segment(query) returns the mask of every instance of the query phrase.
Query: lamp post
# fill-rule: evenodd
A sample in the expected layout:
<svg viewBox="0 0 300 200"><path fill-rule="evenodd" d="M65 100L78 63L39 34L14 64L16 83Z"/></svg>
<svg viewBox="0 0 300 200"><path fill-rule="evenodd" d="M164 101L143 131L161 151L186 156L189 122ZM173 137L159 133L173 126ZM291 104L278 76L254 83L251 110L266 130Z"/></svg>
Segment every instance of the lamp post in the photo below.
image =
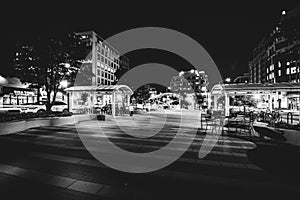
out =
<svg viewBox="0 0 300 200"><path fill-rule="evenodd" d="M60 83L60 85L62 89L63 90L68 87L69 83L67 80L62 80ZM68 110L70 110L70 104L69 101L70 103L69 98L69 93L67 93L67 100ZM62 97L64 97L64 94L62 94Z"/></svg>
<svg viewBox="0 0 300 200"><path fill-rule="evenodd" d="M231 77L230 79L229 77L225 79L225 83L230 83L231 81Z"/></svg>

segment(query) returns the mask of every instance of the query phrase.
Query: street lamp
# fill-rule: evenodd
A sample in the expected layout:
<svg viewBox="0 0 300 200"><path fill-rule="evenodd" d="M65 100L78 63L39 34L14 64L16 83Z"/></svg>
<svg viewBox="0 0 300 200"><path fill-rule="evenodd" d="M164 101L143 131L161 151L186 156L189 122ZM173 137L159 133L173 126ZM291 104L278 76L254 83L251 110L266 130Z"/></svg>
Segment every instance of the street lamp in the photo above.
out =
<svg viewBox="0 0 300 200"><path fill-rule="evenodd" d="M230 83L231 81L231 77L230 79L229 77L225 79L225 81L226 83Z"/></svg>
<svg viewBox="0 0 300 200"><path fill-rule="evenodd" d="M60 86L63 88L67 88L68 86L68 81L67 80L63 80L60 82Z"/></svg>

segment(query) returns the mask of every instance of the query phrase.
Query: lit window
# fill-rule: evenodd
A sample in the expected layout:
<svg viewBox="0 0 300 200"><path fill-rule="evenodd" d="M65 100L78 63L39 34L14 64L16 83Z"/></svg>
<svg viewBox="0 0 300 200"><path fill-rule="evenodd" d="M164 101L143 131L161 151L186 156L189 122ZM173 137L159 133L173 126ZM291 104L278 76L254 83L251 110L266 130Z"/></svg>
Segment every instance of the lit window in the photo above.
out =
<svg viewBox="0 0 300 200"><path fill-rule="evenodd" d="M292 67L291 70L291 74L295 74L296 72L296 67Z"/></svg>
<svg viewBox="0 0 300 200"><path fill-rule="evenodd" d="M281 70L278 70L278 75L280 78L281 74Z"/></svg>
<svg viewBox="0 0 300 200"><path fill-rule="evenodd" d="M290 64L289 60L287 63L286 61L286 65L289 66Z"/></svg>
<svg viewBox="0 0 300 200"><path fill-rule="evenodd" d="M287 68L286 70L286 74L290 74L290 68Z"/></svg>
<svg viewBox="0 0 300 200"><path fill-rule="evenodd" d="M279 60L278 65L279 69L281 66L281 62Z"/></svg>
<svg viewBox="0 0 300 200"><path fill-rule="evenodd" d="M267 73L269 73L269 68L267 68Z"/></svg>

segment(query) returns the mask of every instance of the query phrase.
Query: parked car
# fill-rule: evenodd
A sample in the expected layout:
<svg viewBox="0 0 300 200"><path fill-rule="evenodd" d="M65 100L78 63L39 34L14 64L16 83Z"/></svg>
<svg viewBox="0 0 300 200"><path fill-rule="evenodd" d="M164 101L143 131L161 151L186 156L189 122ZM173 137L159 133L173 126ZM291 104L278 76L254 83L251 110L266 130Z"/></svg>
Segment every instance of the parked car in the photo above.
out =
<svg viewBox="0 0 300 200"><path fill-rule="evenodd" d="M41 102L39 103L35 103L27 104L23 105L23 108L26 108L26 113L33 113L44 114L46 111L46 106L45 102ZM54 112L65 113L69 113L68 107L67 103L59 101L55 101L53 104L52 108L51 106L51 111Z"/></svg>

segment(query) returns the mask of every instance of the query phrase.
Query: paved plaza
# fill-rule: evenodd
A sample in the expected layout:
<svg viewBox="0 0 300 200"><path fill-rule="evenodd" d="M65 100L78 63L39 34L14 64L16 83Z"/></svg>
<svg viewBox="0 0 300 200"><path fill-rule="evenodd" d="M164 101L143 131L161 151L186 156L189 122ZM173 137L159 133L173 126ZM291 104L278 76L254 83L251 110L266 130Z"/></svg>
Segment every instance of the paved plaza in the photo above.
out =
<svg viewBox="0 0 300 200"><path fill-rule="evenodd" d="M133 174L121 172L110 168L99 162L86 150L79 137L76 127L72 125L58 126L35 128L15 134L0 137L0 177L1 193L7 195L11 199L153 199L166 199L170 198L181 199L190 199L195 196L217 198L227 197L236 198L255 198L260 190L260 196L273 197L280 197L280 195L292 195L300 189L298 183L285 181L270 174L247 159L247 151L253 149L257 146L250 141L224 136L220 137L210 153L204 159L199 159L198 154L206 132L198 130L196 126L185 127L187 132L192 131L197 131L196 137L187 151L174 163L158 171L142 174ZM97 126L101 123L102 129L112 142L124 150L139 153L151 152L166 146L176 134L179 127L180 115L173 113L169 113L167 119L163 119L164 115L157 113L134 115L131 119L127 116L119 117L119 127L115 125L115 120L99 121L94 120L81 122L75 126L82 130L80 137L86 137L92 140L96 138L101 140L102 136L98 133ZM160 121L164 124L162 130L157 134L149 138L128 136L121 129L143 134L143 128L147 126L154 130L161 126ZM183 138L178 142L185 143L187 138ZM156 122L149 125L151 118ZM180 149L169 149L173 151L180 151ZM164 159L162 156L156 159ZM134 125L130 124L134 120ZM101 152L107 154L111 152ZM188 115L184 117L193 117Z"/></svg>

